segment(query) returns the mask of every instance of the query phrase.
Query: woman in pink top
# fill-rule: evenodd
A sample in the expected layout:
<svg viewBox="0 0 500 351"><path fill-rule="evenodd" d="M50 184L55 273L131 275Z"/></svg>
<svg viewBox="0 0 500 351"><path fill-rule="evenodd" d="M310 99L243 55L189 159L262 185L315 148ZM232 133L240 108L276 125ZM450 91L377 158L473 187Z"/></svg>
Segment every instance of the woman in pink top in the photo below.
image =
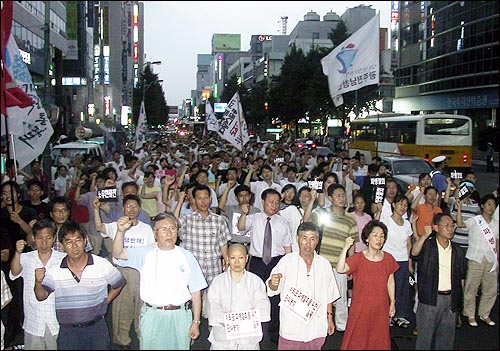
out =
<svg viewBox="0 0 500 351"><path fill-rule="evenodd" d="M368 214L364 212L364 210L366 203L364 196L359 193L353 196L354 211L350 213L355 219L357 223L359 234L359 240L355 244L355 253L360 252L367 249L367 245L362 241L361 234L366 224L372 220L372 217Z"/></svg>

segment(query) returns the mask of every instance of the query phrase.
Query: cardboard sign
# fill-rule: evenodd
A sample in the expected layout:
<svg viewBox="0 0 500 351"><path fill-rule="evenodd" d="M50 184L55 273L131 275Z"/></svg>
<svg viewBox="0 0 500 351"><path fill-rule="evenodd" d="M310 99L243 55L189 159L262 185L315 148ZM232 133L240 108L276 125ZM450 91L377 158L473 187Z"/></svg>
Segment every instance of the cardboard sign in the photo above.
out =
<svg viewBox="0 0 500 351"><path fill-rule="evenodd" d="M315 179L316 180L310 181L308 181L308 185L310 189L321 190L323 189L323 181Z"/></svg>
<svg viewBox="0 0 500 351"><path fill-rule="evenodd" d="M463 177L462 173L461 172L457 172L455 169L454 171L450 173L450 178L453 179L462 179Z"/></svg>
<svg viewBox="0 0 500 351"><path fill-rule="evenodd" d="M467 196L471 195L471 192L469 188L466 184L462 184L459 189L458 194L458 198L461 200L465 199Z"/></svg>
<svg viewBox="0 0 500 351"><path fill-rule="evenodd" d="M385 195L385 187L376 186L375 188L374 195L374 203L382 203Z"/></svg>
<svg viewBox="0 0 500 351"><path fill-rule="evenodd" d="M256 309L244 311L224 313L224 324L226 335L227 340L252 337L262 337L262 325L261 327L260 311Z"/></svg>
<svg viewBox="0 0 500 351"><path fill-rule="evenodd" d="M116 202L118 201L117 196L118 198L117 188L115 187L103 187L105 188L98 189L97 192L97 197L100 201L101 202Z"/></svg>
<svg viewBox="0 0 500 351"><path fill-rule="evenodd" d="M285 308L294 314L302 321L306 324L309 324L319 308L320 304L318 301L313 298L302 292L294 286L290 286L286 292L281 294L282 297L279 305L281 308Z"/></svg>

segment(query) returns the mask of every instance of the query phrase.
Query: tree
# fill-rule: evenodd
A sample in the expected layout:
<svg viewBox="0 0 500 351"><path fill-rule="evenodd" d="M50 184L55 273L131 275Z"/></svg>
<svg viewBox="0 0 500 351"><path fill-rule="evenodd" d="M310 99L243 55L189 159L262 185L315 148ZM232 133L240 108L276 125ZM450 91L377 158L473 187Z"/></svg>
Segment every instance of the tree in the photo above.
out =
<svg viewBox="0 0 500 351"><path fill-rule="evenodd" d="M136 126L139 116L141 103L144 95L145 109L148 127L164 124L168 123L168 108L163 89L158 79L158 74L153 73L149 65L146 65L144 71L140 75L139 83L137 88L134 88L133 95L133 121Z"/></svg>

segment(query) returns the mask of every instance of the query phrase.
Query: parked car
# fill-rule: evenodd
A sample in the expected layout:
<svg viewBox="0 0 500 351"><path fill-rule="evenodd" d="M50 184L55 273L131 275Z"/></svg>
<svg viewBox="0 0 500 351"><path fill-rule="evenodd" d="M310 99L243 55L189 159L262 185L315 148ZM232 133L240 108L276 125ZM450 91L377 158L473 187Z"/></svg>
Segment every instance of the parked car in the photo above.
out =
<svg viewBox="0 0 500 351"><path fill-rule="evenodd" d="M382 158L382 162L386 167L390 175L395 178L397 183L401 186L403 191L407 190L409 185L418 184L418 178L421 173L430 173L434 168L425 159L411 156L386 156Z"/></svg>

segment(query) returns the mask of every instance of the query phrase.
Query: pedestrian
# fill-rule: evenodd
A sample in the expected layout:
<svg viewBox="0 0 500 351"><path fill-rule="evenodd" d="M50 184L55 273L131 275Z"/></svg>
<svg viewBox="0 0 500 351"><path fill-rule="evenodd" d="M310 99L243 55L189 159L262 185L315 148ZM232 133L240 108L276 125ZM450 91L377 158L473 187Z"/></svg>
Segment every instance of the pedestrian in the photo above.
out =
<svg viewBox="0 0 500 351"><path fill-rule="evenodd" d="M249 171L246 176L244 184L250 187L251 191L255 194L255 199L261 199L261 196L265 190L270 189L274 189L280 193L282 188L280 184L273 182L273 168L269 165L264 165L260 168L262 180L251 181L252 177L256 172L258 168L254 165L249 165ZM261 201L256 201L255 206L262 211L263 210Z"/></svg>
<svg viewBox="0 0 500 351"><path fill-rule="evenodd" d="M193 197L196 204L196 212L184 216L180 216L179 220L181 224L179 235L181 242L180 246L191 252L200 264L203 274L209 286L212 281L218 274L222 273L224 268L223 261L227 263L227 245L231 238L228 225L223 217L213 212L208 208L211 204L211 190L207 185L197 184L193 189ZM205 292L202 292L203 303L202 314L205 318L207 310Z"/></svg>
<svg viewBox="0 0 500 351"><path fill-rule="evenodd" d="M384 223L373 219L363 228L362 237L367 246L365 250L347 258L347 254L354 242L353 237L347 237L339 257L336 269L339 274L353 274L353 295L346 327L341 346L341 350L391 349L390 331L387 319L393 317L397 311L396 306L395 286L394 273L399 269L399 265L391 254L382 250L388 236L388 230Z"/></svg>
<svg viewBox="0 0 500 351"><path fill-rule="evenodd" d="M7 283L4 272L3 270L0 270L1 276L1 308L2 310L10 303L12 299L12 295L8 284ZM4 351L4 338L5 328L3 322L4 321L0 321L1 329L1 340L0 349Z"/></svg>
<svg viewBox="0 0 500 351"><path fill-rule="evenodd" d="M235 339L227 339L226 335L225 314L232 313L245 312L255 310L259 311L260 322L266 322L270 320L270 302L266 292L266 288L264 283L258 276L253 273L249 272L245 269L248 259L247 248L242 244L236 243L229 246L228 251L228 262L229 268L223 273L214 278L208 290L207 295L209 309L208 313L210 329L208 340L211 344L210 350L260 350L259 342L262 340L262 326L259 325L261 332L260 336L247 337L243 336Z"/></svg>
<svg viewBox="0 0 500 351"><path fill-rule="evenodd" d="M315 251L319 241L319 229L313 222L303 222L297 229L297 240L299 248L299 252L293 252L283 257L272 270L266 282L268 296L273 297L279 295L281 300L278 350L320 350L326 339L327 335L332 335L335 331L335 325L333 315L333 303L341 296L329 261ZM308 304L300 303L304 301L314 301ZM289 305L288 300L294 300Z"/></svg>
<svg viewBox="0 0 500 351"><path fill-rule="evenodd" d="M490 142L487 143L486 158L486 171L487 173L491 171L492 172L494 173L494 164L493 157L494 151L493 144Z"/></svg>
<svg viewBox="0 0 500 351"><path fill-rule="evenodd" d="M292 240L291 236L290 227L287 221L278 214L281 195L276 189L265 189L261 195L261 204L262 212L253 214L249 214L250 204L241 204L242 212L238 222L238 230L243 231L249 230L250 234L250 248L249 252L251 256L249 266L249 271L256 274L265 282L268 278L272 270L283 256L291 252L291 244ZM278 343L280 319L279 318L279 299L277 296L271 297L271 321L264 327L272 342Z"/></svg>
<svg viewBox="0 0 500 351"><path fill-rule="evenodd" d="M458 245L452 242L455 226L452 218L449 214L439 213L434 215L431 227L427 227L423 235L418 237L411 250L411 258L418 262L418 305L416 313L416 321L418 329L418 334L415 348L420 350L424 349L429 350L433 344L437 350L455 349L455 338L457 314L462 309L463 291L462 287L465 279L466 265L465 255Z"/></svg>
<svg viewBox="0 0 500 351"><path fill-rule="evenodd" d="M318 208L313 211L310 218L321 230L322 236L319 249L321 254L330 262L340 291L340 298L335 303L335 326L338 331L344 331L346 327L348 312L348 298L347 275L338 273L335 268L345 240L348 236L356 240L359 234L356 220L346 210L346 194L344 186L340 184L331 184L328 188L328 199L332 204L328 209ZM354 255L354 246L349 249L349 256ZM307 214L303 218L309 218Z"/></svg>
<svg viewBox="0 0 500 351"><path fill-rule="evenodd" d="M55 304L56 314L60 327L57 342L57 350L105 350L110 348L109 332L104 318L109 304L119 293L126 281L116 267L111 264L107 259L88 253L84 250L88 237L80 224L73 222L66 222L60 229L58 238L67 255L58 266L35 268L35 294L38 301L45 301L51 293L55 293Z"/></svg>
<svg viewBox="0 0 500 351"><path fill-rule="evenodd" d="M447 176L444 173L443 169L446 162L446 156L442 155L433 158L431 161L434 165L434 169L430 173L432 184L438 191L437 197L438 201L438 206L441 206L441 199L443 198L446 187L446 180Z"/></svg>
<svg viewBox="0 0 500 351"><path fill-rule="evenodd" d="M469 325L474 327L478 326L475 318L476 312L476 303L479 287L481 288L478 310L479 319L490 326L495 326L495 322L490 317L490 313L496 301L498 289L498 260L499 238L499 222L492 218L498 204L496 197L492 194L487 194L481 198L479 203L481 210L480 214L468 219L464 222L462 216L462 203L460 199L456 200L458 205L457 210L457 218L456 222L458 227L469 229L469 245L467 251L466 258L468 259L467 274L465 281L464 306L463 313L468 320Z"/></svg>
<svg viewBox="0 0 500 351"><path fill-rule="evenodd" d="M176 245L178 229L180 224L176 217L171 213L160 213L153 220L153 230L157 244L156 246L135 247L124 249L124 233L133 223L122 216L117 224L117 230L113 245L112 256L117 259L117 265L137 269L140 274L140 298L144 303L142 307L139 322L139 338L141 350L164 350L168 349L183 350L189 350L191 341L199 337L200 333L201 301L201 290L206 288L207 284L197 260L192 253Z"/></svg>
<svg viewBox="0 0 500 351"><path fill-rule="evenodd" d="M120 295L116 297L112 304L112 318L113 342L123 348L130 347L131 340L130 331L133 322L136 334L139 334L139 318L142 305L140 298L139 288L140 280L139 272L133 268L117 266L119 270L122 274L127 282ZM124 234L124 248L151 246L155 243L154 235L151 226L139 220L138 215L141 210L141 201L139 197L135 195L126 195L123 200L123 216L119 218L116 222L108 223L102 223L100 217L99 210L101 203L97 197L93 200L96 231L100 232L103 237L109 238L111 242L114 240L117 230L119 220L128 220L131 224Z"/></svg>
<svg viewBox="0 0 500 351"><path fill-rule="evenodd" d="M415 221L416 225L416 229L415 234L419 236L423 234L425 227L431 225L433 216L437 213L443 213L442 209L436 205L437 203L437 198L439 193L435 187L431 185L425 188L421 188L418 196L412 201L411 207L414 212L414 214L419 218ZM419 204L420 198L423 196L425 198L425 202L423 204Z"/></svg>
<svg viewBox="0 0 500 351"><path fill-rule="evenodd" d="M56 240L55 225L50 219L41 219L33 225L34 242L36 247L35 251L27 252L23 252L27 242L19 239L16 243L16 250L13 258L11 262L10 279L15 280L19 278L23 279L24 335L24 346L26 350L57 350L57 339L59 331L59 324L56 317L55 303L55 299L54 295L50 295L46 300L41 302L37 300L34 292L35 280L35 269L42 267L48 269L59 266L66 254L53 249L54 240Z"/></svg>

